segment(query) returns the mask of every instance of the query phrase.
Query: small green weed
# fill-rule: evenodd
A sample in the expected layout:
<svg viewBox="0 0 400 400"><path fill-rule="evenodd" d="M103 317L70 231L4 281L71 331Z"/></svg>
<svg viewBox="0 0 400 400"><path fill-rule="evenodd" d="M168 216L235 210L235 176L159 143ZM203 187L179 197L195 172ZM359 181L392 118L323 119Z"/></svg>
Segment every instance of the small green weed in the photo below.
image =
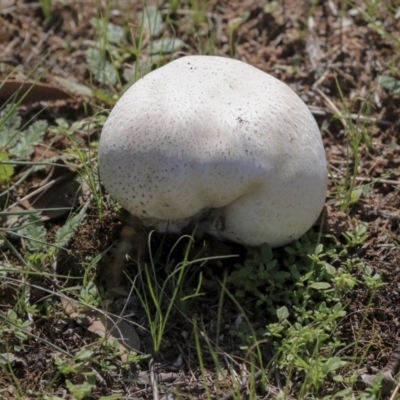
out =
<svg viewBox="0 0 400 400"><path fill-rule="evenodd" d="M274 356L273 365L286 373L288 383L295 376L302 375L299 393L301 398L311 392L317 394L329 379L337 382L346 380L341 371L351 361L342 355L345 345L335 334L341 322L346 316L345 305L341 300L343 294L357 286L366 286L373 292L383 285L380 275L373 273L372 269L350 254L353 248L359 247L366 239L367 226L362 224L344 235L345 242L341 245L337 242L331 243L325 239L323 244L312 231L282 251L272 251L266 244L256 249L251 249L244 265L238 265L227 280L234 289L234 294L242 306L246 308L246 299L253 304L251 312L267 323L264 328L254 332L245 333L248 328L244 325L240 334L243 349L257 348L263 337L272 348ZM258 301L253 303L254 296Z"/></svg>

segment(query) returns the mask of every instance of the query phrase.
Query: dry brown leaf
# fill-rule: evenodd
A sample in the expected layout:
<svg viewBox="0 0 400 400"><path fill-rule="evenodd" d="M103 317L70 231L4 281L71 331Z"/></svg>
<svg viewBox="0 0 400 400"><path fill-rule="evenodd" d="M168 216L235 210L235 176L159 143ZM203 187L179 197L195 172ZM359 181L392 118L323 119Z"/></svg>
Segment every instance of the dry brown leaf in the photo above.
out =
<svg viewBox="0 0 400 400"><path fill-rule="evenodd" d="M105 311L80 307L78 303L72 300L61 299L62 304L65 311L70 317L78 322L82 326L89 331L103 338L108 342L111 343L115 340L117 340L119 344L120 356L122 361L126 361L128 358L128 351L139 352L141 343L139 336L133 326L120 318L116 316L111 315Z"/></svg>
<svg viewBox="0 0 400 400"><path fill-rule="evenodd" d="M61 77L54 77L55 81L59 84L65 88L70 92L80 96L87 97L92 97L93 93L91 89L87 86L83 84L74 81L70 79L66 79Z"/></svg>
<svg viewBox="0 0 400 400"><path fill-rule="evenodd" d="M4 80L0 82L0 104L5 103L11 99L15 102L17 102L21 105L29 105L43 101L49 101L68 100L72 98L70 94L61 89L48 84L32 81Z"/></svg>

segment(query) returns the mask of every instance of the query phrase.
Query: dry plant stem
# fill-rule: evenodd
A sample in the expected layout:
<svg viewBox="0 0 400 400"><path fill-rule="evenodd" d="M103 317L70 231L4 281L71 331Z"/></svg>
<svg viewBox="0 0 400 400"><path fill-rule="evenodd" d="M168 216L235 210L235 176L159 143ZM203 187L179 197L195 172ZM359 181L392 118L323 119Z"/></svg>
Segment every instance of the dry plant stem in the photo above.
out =
<svg viewBox="0 0 400 400"><path fill-rule="evenodd" d="M322 97L334 114L336 114L345 129L349 128L348 127L348 125L342 113L336 106L323 91L316 87L313 89Z"/></svg>
<svg viewBox="0 0 400 400"><path fill-rule="evenodd" d="M159 400L159 395L156 377L155 376L154 364L154 360L152 357L149 362L149 366L150 380L152 389L153 397L154 400Z"/></svg>
<svg viewBox="0 0 400 400"><path fill-rule="evenodd" d="M283 394L276 387L267 384L264 389L273 397L270 397L274 399ZM231 400L235 398L236 393L232 392L222 397L222 399L220 400ZM247 386L247 382L245 382L239 389L239 393L243 393L246 390ZM254 375L253 379L255 380L259 379L262 374L262 373L261 369ZM287 400L295 400L294 398L288 395L284 398Z"/></svg>
<svg viewBox="0 0 400 400"><path fill-rule="evenodd" d="M390 126L393 124L387 120L383 120L363 115L356 114L352 113L347 116L352 119L354 121L360 121L366 123L376 124L386 126ZM330 115L330 116L334 114L333 112L316 106L309 106L308 108L314 116L326 117L326 116Z"/></svg>
<svg viewBox="0 0 400 400"><path fill-rule="evenodd" d="M35 166L40 165L63 167L68 168L65 164L65 166L55 163L51 163L43 162L44 163L36 162L22 162L18 161L6 162L2 161L3 164L12 165L33 165L31 164L35 165L27 171L11 186L6 190L1 193L0 194L0 198L6 195L13 190L19 185L25 181L32 172L34 172ZM9 208L12 207L11 205ZM23 201L25 200L20 200Z"/></svg>
<svg viewBox="0 0 400 400"><path fill-rule="evenodd" d="M371 182L387 184L394 185L400 185L400 181L391 180L375 178L360 177L356 177L355 179L356 181L365 182ZM332 178L333 177L337 179L344 177L344 176L343 172L341 175L336 174L332 174Z"/></svg>
<svg viewBox="0 0 400 400"><path fill-rule="evenodd" d="M17 201L8 207L7 210L10 210L25 201L38 194L42 192L48 188L61 181L66 177L62 176L50 181L44 185L40 187L31 193L27 195L21 199Z"/></svg>
<svg viewBox="0 0 400 400"><path fill-rule="evenodd" d="M390 400L394 400L395 399L400 387L400 383L398 383L390 398Z"/></svg>
<svg viewBox="0 0 400 400"><path fill-rule="evenodd" d="M185 380L184 379L181 374L173 372L162 373L161 371L161 373L157 373L157 376L158 382L163 383L167 383L182 382ZM151 380L150 380L148 371L141 371L139 374L139 378L142 383L147 385L151 385Z"/></svg>
<svg viewBox="0 0 400 400"><path fill-rule="evenodd" d="M28 178L29 175L34 171L34 167L31 167L26 173L22 175L20 179L18 180L6 190L1 193L0 194L0 198L10 193L11 192Z"/></svg>
<svg viewBox="0 0 400 400"><path fill-rule="evenodd" d="M226 354L223 355L223 356L226 366L226 367L230 372L232 376L234 382L237 383L242 386L244 382L243 381L239 375L238 375L233 367L231 367L229 360Z"/></svg>
<svg viewBox="0 0 400 400"><path fill-rule="evenodd" d="M400 181L392 180L377 178L360 177L356 177L355 180L357 181L366 182L381 183L395 185L400 185ZM346 176L346 173L339 168L335 167L331 162L329 166L332 170L334 170L338 172L338 174L332 174L331 176L337 179L339 179Z"/></svg>
<svg viewBox="0 0 400 400"><path fill-rule="evenodd" d="M54 25L42 38L32 50L31 52L25 61L26 64L28 64L34 56L40 54L39 48L47 41L49 37L53 36L54 30Z"/></svg>

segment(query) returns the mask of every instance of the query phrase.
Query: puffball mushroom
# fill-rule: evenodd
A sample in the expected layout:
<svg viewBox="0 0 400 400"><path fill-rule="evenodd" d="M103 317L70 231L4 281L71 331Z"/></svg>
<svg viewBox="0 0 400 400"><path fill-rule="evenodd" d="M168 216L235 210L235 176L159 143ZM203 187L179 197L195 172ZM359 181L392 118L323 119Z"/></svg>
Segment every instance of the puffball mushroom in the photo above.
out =
<svg viewBox="0 0 400 400"><path fill-rule="evenodd" d="M176 232L193 223L200 224L201 230L217 237L248 245L259 245L266 242L273 247L284 245L300 237L314 224L324 205L327 187L326 157L319 129L315 120L306 105L290 87L265 72L238 60L214 56L187 56L173 61L138 80L119 100L110 114L102 130L99 146L99 169L102 182L113 198L132 214L160 231L171 230Z"/></svg>

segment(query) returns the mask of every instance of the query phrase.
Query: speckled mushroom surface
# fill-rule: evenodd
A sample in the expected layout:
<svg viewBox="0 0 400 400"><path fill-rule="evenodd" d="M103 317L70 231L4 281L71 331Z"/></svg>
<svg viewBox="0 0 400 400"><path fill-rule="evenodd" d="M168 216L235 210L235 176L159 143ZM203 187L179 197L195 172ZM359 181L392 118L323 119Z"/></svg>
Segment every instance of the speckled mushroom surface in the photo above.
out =
<svg viewBox="0 0 400 400"><path fill-rule="evenodd" d="M191 222L201 219L203 229L216 236L249 245L258 245L266 242L275 247L290 242L304 234L316 220L324 205L327 187L326 158L318 126L304 102L285 84L268 74L241 61L213 56L188 56L176 60L146 75L135 83L119 100L104 125L99 144L99 166L101 180L111 195L131 213L160 230L167 229L178 230Z"/></svg>

